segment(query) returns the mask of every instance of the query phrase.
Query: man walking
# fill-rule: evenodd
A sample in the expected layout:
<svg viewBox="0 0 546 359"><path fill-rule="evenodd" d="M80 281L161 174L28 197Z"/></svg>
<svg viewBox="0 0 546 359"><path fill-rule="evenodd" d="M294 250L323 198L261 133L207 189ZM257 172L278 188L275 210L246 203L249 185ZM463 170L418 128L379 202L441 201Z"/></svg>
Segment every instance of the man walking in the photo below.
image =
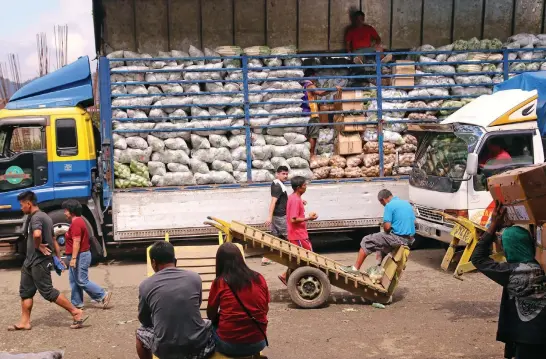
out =
<svg viewBox="0 0 546 359"><path fill-rule="evenodd" d="M276 171L275 179L271 185L271 199L268 214L268 218L264 225L271 227L271 234L282 239L287 239L286 207L288 198L286 187L284 184L288 177L288 167L284 166L279 166ZM267 265L273 263L272 261L264 257L262 260L262 265Z"/></svg>
<svg viewBox="0 0 546 359"><path fill-rule="evenodd" d="M344 266L339 269L354 275L361 275L360 269L366 257L371 253L380 252L384 255L389 253L395 248L404 245L410 247L414 240L415 230L415 215L412 207L410 203L392 195L389 190L383 189L378 194L378 200L385 208L384 212L383 225L384 232L375 233L365 236L361 242L361 248L354 266Z"/></svg>
<svg viewBox="0 0 546 359"><path fill-rule="evenodd" d="M176 261L174 247L167 241L157 241L150 249L151 264L155 274L142 282L139 287L139 295L138 316L141 326L136 333L136 350L140 359L152 359L152 353L162 359L207 359L214 353L215 345L211 321L201 319L200 308L202 301L202 282L200 276L194 272L175 268Z"/></svg>
<svg viewBox="0 0 546 359"><path fill-rule="evenodd" d="M8 331L28 330L32 329L30 317L33 304L33 298L37 290L47 301L55 303L67 311L72 315L73 322L70 328L75 329L82 328L84 321L88 318L83 318L83 311L72 305L65 296L52 286L51 271L54 266L51 248L55 248L56 256L60 257L60 247L53 239L53 224L51 218L38 208L36 195L29 190L18 195L17 199L20 203L21 209L28 217L25 225L26 243L26 257L21 272L20 291L22 313L20 321L8 327Z"/></svg>
<svg viewBox="0 0 546 359"><path fill-rule="evenodd" d="M86 223L82 217L82 205L76 200L72 199L66 201L62 204L66 217L72 223L65 235L66 246L65 253L69 262L69 281L71 289L71 301L74 306L83 310L83 292L85 291L93 300L97 302L105 309L108 307L112 294L108 292L90 280L88 274L91 263L92 257L90 250L90 241L89 234Z"/></svg>

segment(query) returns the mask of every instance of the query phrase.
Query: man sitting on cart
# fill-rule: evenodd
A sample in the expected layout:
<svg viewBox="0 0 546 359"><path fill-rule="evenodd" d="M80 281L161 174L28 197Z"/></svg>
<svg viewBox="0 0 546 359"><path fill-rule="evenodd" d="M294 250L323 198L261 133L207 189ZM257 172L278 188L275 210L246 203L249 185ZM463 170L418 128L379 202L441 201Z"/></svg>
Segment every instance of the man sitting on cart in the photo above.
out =
<svg viewBox="0 0 546 359"><path fill-rule="evenodd" d="M366 257L372 253L379 252L383 255L387 254L397 247L402 246L411 246L414 240L415 230L415 215L412 206L406 201L402 200L395 196L387 189L383 189L378 194L378 201L385 207L383 221L383 226L384 232L380 232L368 235L363 238L361 242L361 247L356 262L353 266L344 266L339 269L354 275L361 275L360 269Z"/></svg>

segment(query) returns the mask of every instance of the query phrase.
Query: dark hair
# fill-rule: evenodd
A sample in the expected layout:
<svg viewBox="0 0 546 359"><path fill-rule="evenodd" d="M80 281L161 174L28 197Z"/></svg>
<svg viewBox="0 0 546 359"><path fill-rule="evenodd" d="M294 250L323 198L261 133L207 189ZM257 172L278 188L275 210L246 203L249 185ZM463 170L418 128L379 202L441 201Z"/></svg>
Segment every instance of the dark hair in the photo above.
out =
<svg viewBox="0 0 546 359"><path fill-rule="evenodd" d="M497 146L503 148L505 144L504 140L499 136L494 136L496 137L492 137L489 141L489 145Z"/></svg>
<svg viewBox="0 0 546 359"><path fill-rule="evenodd" d="M389 190L385 189L382 189L378 194L378 200L383 200L388 198L392 196L392 194Z"/></svg>
<svg viewBox="0 0 546 359"><path fill-rule="evenodd" d="M282 165L278 167L276 171L276 173L287 172L289 172L289 170L287 166L284 166Z"/></svg>
<svg viewBox="0 0 546 359"><path fill-rule="evenodd" d="M306 179L304 177L300 176L296 176L291 179L291 186L294 191L295 191L306 183Z"/></svg>
<svg viewBox="0 0 546 359"><path fill-rule="evenodd" d="M175 253L173 245L166 241L162 240L154 243L150 249L149 255L151 260L154 260L158 264L168 264L175 263L176 259L175 258Z"/></svg>
<svg viewBox="0 0 546 359"><path fill-rule="evenodd" d="M68 210L69 213L74 216L81 216L83 211L82 206L77 200L73 199L70 199L62 203L62 208Z"/></svg>
<svg viewBox="0 0 546 359"><path fill-rule="evenodd" d="M311 77L315 76L317 72L316 69L313 68L309 68L304 71L304 77Z"/></svg>
<svg viewBox="0 0 546 359"><path fill-rule="evenodd" d="M353 15L355 18L359 16L361 16L365 17L365 13L362 11L355 11Z"/></svg>
<svg viewBox="0 0 546 359"><path fill-rule="evenodd" d="M216 280L223 278L225 282L229 283L230 288L237 292L250 285L252 281L257 281L259 274L248 267L245 262L242 254L239 248L234 244L230 242L226 242L219 247L216 256Z"/></svg>
<svg viewBox="0 0 546 359"><path fill-rule="evenodd" d="M17 200L20 201L29 201L33 204L31 205L36 205L37 203L37 197L35 193L31 191L26 191L21 193L17 196Z"/></svg>

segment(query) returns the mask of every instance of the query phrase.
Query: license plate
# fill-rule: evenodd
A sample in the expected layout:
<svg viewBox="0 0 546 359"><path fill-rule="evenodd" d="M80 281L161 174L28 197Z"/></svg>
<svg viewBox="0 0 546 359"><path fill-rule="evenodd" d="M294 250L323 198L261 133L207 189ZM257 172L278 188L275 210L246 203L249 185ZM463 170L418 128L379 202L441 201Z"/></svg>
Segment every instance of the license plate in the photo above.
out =
<svg viewBox="0 0 546 359"><path fill-rule="evenodd" d="M450 232L451 236L464 241L467 243L469 243L473 240L473 236L471 232L465 227L457 223L456 223L454 227Z"/></svg>

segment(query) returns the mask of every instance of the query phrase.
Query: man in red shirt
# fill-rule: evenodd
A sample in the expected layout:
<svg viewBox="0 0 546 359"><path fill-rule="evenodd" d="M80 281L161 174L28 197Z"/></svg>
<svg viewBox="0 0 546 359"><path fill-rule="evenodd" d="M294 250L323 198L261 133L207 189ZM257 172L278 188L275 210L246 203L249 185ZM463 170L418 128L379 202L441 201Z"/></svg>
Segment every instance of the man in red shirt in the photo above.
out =
<svg viewBox="0 0 546 359"><path fill-rule="evenodd" d="M487 151L485 155L479 161L480 166L483 167L488 164L491 165L496 163L494 162L487 163L490 161L498 161L504 163L511 161L512 159L509 153L503 148L505 142L499 137L493 137L488 141L486 145Z"/></svg>
<svg viewBox="0 0 546 359"><path fill-rule="evenodd" d="M300 176L297 176L291 179L291 186L294 192L288 198L286 210L287 226L288 238L289 242L308 250L312 251L312 246L309 237L306 223L309 221L313 221L318 218L317 213L311 212L308 218L305 215L304 202L301 197L306 191L307 186L306 179ZM280 274L278 278L286 285L286 277L287 273Z"/></svg>
<svg viewBox="0 0 546 359"><path fill-rule="evenodd" d="M100 304L104 310L108 308L112 293L108 292L93 282L89 280L88 272L92 257L90 250L89 234L85 220L81 217L82 213L82 205L76 200L67 200L62 204L66 217L72 223L65 235L65 253L69 262L69 281L71 288L71 302L77 308L83 308L83 292L85 291L92 299Z"/></svg>
<svg viewBox="0 0 546 359"><path fill-rule="evenodd" d="M354 15L354 24L347 32L345 36L346 49L348 53L361 52L368 52L383 51L381 44L381 39L376 30L371 26L364 23L365 19L365 14L361 11L357 11Z"/></svg>

